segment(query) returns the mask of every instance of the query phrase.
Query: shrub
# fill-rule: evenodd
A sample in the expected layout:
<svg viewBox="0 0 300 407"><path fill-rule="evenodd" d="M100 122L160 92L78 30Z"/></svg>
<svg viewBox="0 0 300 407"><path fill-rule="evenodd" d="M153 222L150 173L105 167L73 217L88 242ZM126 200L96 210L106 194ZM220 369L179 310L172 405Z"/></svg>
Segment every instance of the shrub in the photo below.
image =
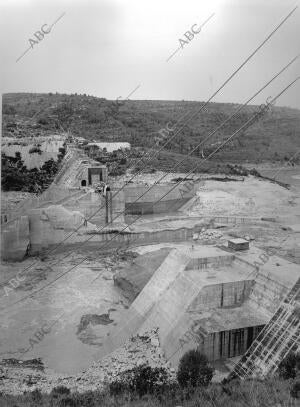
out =
<svg viewBox="0 0 300 407"><path fill-rule="evenodd" d="M40 390L36 389L30 393L30 395L32 399L34 402L38 402L42 400L42 392L41 394Z"/></svg>
<svg viewBox="0 0 300 407"><path fill-rule="evenodd" d="M179 363L178 371L177 375L177 379L179 383L182 387L193 386L191 387L202 386L207 386L211 382L213 375L214 369L209 366L208 360L206 356L202 354L197 350L190 350L184 354Z"/></svg>
<svg viewBox="0 0 300 407"><path fill-rule="evenodd" d="M2 112L3 114L7 114L10 115L8 114L14 115L16 114L16 110L14 106L12 105L8 105L10 104L3 103Z"/></svg>
<svg viewBox="0 0 300 407"><path fill-rule="evenodd" d="M118 167L113 168L109 171L109 175L112 176L120 176L126 173L126 167L120 166Z"/></svg>
<svg viewBox="0 0 300 407"><path fill-rule="evenodd" d="M79 405L75 399L71 396L62 396L60 400L59 401L59 407L75 407L79 406Z"/></svg>
<svg viewBox="0 0 300 407"><path fill-rule="evenodd" d="M119 395L128 392L132 394L137 393L141 397L146 394L155 394L164 389L165 389L168 384L168 372L163 368L153 368L147 365L143 365L130 370L126 371L120 375L119 379L109 384L109 390L111 395Z"/></svg>
<svg viewBox="0 0 300 407"><path fill-rule="evenodd" d="M278 368L279 377L285 380L289 379L293 378L292 379L296 377L298 371L300 371L300 353L297 353L291 352L280 364Z"/></svg>
<svg viewBox="0 0 300 407"><path fill-rule="evenodd" d="M49 123L49 119L47 117L43 116L44 117L40 117L37 122L39 124L44 125L48 125Z"/></svg>
<svg viewBox="0 0 300 407"><path fill-rule="evenodd" d="M300 399L300 382L295 382L292 387L290 393L291 397L295 398Z"/></svg>
<svg viewBox="0 0 300 407"><path fill-rule="evenodd" d="M29 151L29 155L30 154L36 153L41 154L42 152L40 148L36 146L32 147Z"/></svg>
<svg viewBox="0 0 300 407"><path fill-rule="evenodd" d="M58 386L53 388L50 394L55 397L63 395L69 395L70 393L70 389L64 386Z"/></svg>

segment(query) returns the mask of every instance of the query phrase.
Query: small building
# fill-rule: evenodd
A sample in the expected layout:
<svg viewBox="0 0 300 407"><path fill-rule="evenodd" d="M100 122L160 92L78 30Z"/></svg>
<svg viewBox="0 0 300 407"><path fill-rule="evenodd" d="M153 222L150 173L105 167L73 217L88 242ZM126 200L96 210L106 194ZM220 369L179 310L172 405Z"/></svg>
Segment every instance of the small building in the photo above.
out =
<svg viewBox="0 0 300 407"><path fill-rule="evenodd" d="M228 248L229 248L236 251L247 250L249 249L249 241L241 238L236 238L228 241Z"/></svg>
<svg viewBox="0 0 300 407"><path fill-rule="evenodd" d="M79 171L79 177L78 175L80 185L79 186L83 187L90 186L94 186L100 183L101 182L107 183L108 173L107 167L104 165L99 164L99 165L90 164L90 163L86 164L82 162L84 168Z"/></svg>

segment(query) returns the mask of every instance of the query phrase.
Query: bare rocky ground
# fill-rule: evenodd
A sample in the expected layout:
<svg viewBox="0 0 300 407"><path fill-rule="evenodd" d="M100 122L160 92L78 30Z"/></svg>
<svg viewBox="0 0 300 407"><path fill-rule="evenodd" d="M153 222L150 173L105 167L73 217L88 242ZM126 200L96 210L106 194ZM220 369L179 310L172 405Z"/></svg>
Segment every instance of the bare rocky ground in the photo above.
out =
<svg viewBox="0 0 300 407"><path fill-rule="evenodd" d="M63 385L81 391L96 389L115 377L120 372L138 364L147 363L170 368L160 349L157 332L149 332L141 337L132 338L122 347L101 361L97 361L97 353L103 342L114 330L121 318L126 318L126 311L134 297L158 266L158 249L161 253L183 245L221 245L230 237L247 237L253 245L265 249L271 247L275 249L276 254L300 265L300 235L298 230L300 189L297 185L288 190L276 184L249 177L243 181L222 182L208 180L198 193L198 199L186 211L175 216L163 215L155 217L145 217L136 228L156 230L168 227L177 228L195 222L195 218L219 216L237 216L249 218L249 222L242 224L220 224L203 229L194 242L170 243L159 243L147 246L136 247L122 257L113 252L109 254L100 254L97 250L85 249L54 254L41 258L30 258L20 263L3 264L0 285L0 310L2 314L0 336L1 378L0 391L14 394L39 388L43 391L50 391L54 386ZM21 270L27 269L24 280L14 288L9 281ZM267 222L251 223L251 218L261 216L275 220ZM45 324L51 328L37 340L36 334ZM42 363L25 367L24 361L41 359ZM123 278L120 288L114 284L117 274ZM153 181L153 174L149 174L149 183ZM126 285L136 283L133 289ZM141 279L134 281L134 274ZM63 277L54 282L64 272Z"/></svg>
<svg viewBox="0 0 300 407"><path fill-rule="evenodd" d="M154 330L145 333L141 336L137 335L129 340L119 349L118 349L100 361L93 362L89 368L76 375L60 374L51 369L45 368L38 359L26 364L19 361L3 361L0 365L0 391L9 394L22 394L26 391L32 391L39 388L42 392L49 393L55 386L65 386L71 389L71 391L84 392L91 390L101 390L108 383L115 380L119 374L134 367L147 364L153 367L164 367L169 373L170 380L175 379L175 371L165 359L159 346L158 332Z"/></svg>

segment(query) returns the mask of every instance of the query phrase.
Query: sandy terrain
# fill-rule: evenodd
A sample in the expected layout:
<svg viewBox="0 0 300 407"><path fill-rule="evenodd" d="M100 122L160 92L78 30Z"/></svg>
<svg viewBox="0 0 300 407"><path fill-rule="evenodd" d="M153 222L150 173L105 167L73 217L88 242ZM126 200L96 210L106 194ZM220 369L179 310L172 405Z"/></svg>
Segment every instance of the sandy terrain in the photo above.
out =
<svg viewBox="0 0 300 407"><path fill-rule="evenodd" d="M258 179L251 176L246 178L243 182L233 182L205 181L205 185L199 189L197 193L198 199L195 204L190 210L190 214L195 215L215 215L230 216L234 215L254 217L267 216L271 217L283 215L288 207L290 212L297 213L294 203L297 196L295 192L281 187L277 184Z"/></svg>

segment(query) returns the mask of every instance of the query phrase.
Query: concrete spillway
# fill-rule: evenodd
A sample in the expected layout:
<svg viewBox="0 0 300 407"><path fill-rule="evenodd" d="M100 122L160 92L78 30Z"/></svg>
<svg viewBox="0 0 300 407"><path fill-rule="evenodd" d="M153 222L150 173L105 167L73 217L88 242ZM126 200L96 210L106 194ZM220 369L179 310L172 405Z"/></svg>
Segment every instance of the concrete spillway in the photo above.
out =
<svg viewBox="0 0 300 407"><path fill-rule="evenodd" d="M284 294L286 289L279 277L283 274L273 271L273 280L269 272L269 265L267 264L259 270L249 260L252 255L252 260L261 252L256 249L246 253L230 254L216 247L201 247L193 249L172 250L132 304L122 322L104 344L100 356L104 356L123 344L131 336L142 333L158 327L160 344L168 360L176 367L181 356L189 349L198 348L212 361L240 355L244 353L270 319L272 315L272 303L277 303ZM291 285L299 271L299 267L286 264L281 259L282 267L289 270L288 278ZM278 260L269 259L271 265L274 261L278 264ZM262 287L264 292L263 301L261 297Z"/></svg>
<svg viewBox="0 0 300 407"><path fill-rule="evenodd" d="M154 274L149 282L145 286L140 294L131 305L126 316L126 319L117 327L115 331L104 344L100 352L100 356L104 356L123 344L130 336L136 334L137 332L146 320L160 298L168 289L171 284L176 280L178 276L186 267L190 259L186 252L183 250L172 250Z"/></svg>

